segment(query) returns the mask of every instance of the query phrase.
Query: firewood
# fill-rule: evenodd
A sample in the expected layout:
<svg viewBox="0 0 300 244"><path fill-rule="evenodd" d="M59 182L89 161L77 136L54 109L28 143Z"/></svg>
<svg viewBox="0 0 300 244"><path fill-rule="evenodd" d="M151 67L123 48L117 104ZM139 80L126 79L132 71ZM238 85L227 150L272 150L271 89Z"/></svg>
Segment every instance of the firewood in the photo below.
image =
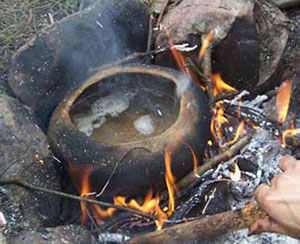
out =
<svg viewBox="0 0 300 244"><path fill-rule="evenodd" d="M129 244L150 244L162 243L166 244L170 243L175 244L190 243L197 240L206 240L212 238L241 229L249 227L252 224L259 219L267 217L266 212L259 207L256 203L252 202L245 207L241 209L225 212L195 220L193 221L180 224L157 231L138 236L132 239L127 242Z"/></svg>

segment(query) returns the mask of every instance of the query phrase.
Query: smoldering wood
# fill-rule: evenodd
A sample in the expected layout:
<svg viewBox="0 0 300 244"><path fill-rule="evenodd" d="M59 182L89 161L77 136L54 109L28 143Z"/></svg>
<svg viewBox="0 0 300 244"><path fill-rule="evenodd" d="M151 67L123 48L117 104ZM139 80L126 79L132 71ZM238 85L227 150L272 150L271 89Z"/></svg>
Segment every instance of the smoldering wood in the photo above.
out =
<svg viewBox="0 0 300 244"><path fill-rule="evenodd" d="M264 218L268 216L265 211L260 208L256 203L252 202L245 207L241 209L226 212L206 217L200 219L185 223L180 224L157 231L138 236L132 239L127 242L129 244L157 244L162 243L169 244L167 243L177 244L190 243L193 241L201 240L205 240L248 227L256 221L260 219Z"/></svg>
<svg viewBox="0 0 300 244"><path fill-rule="evenodd" d="M250 142L251 138L251 136L246 136L242 138L239 141L233 145L227 150L206 161L198 168L196 172L192 172L183 178L176 184L179 189L182 189L186 187L196 180L207 171L211 169L220 163L229 159L235 155L244 147Z"/></svg>
<svg viewBox="0 0 300 244"><path fill-rule="evenodd" d="M212 180L204 181L192 195L190 198L178 207L177 207L175 212L174 213L169 219L171 222L174 221L181 221L184 216L188 216L187 215L196 205L200 204L203 198L205 192L210 185L220 182L220 180L216 179L218 180Z"/></svg>
<svg viewBox="0 0 300 244"><path fill-rule="evenodd" d="M239 116L244 119L249 120L255 124L255 125L260 127L272 133L274 136L279 137L281 136L281 132L276 123L268 118L260 111L256 109L247 106L231 104L231 103L225 101L224 106L225 112L230 115L235 117Z"/></svg>
<svg viewBox="0 0 300 244"><path fill-rule="evenodd" d="M206 87L208 96L209 98L209 102L211 102L214 98L213 91L213 87L214 85L210 78L212 74L212 52L211 47L208 47L205 52L204 56L203 57L202 67L205 78L206 76L205 83ZM201 38L203 44L207 36L205 35L204 34Z"/></svg>

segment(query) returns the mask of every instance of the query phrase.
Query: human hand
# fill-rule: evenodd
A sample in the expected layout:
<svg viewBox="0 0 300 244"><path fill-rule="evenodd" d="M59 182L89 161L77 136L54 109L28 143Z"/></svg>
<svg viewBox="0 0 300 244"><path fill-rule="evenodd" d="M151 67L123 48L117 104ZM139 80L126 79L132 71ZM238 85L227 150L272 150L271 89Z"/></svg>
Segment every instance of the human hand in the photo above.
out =
<svg viewBox="0 0 300 244"><path fill-rule="evenodd" d="M260 219L251 225L249 229L249 234L255 234L263 232L272 232L285 234L296 238L300 238L300 161L290 156L286 156L282 158L279 166L285 172L273 178L270 185L262 184L256 189L255 194L258 204L267 212L269 216L268 218Z"/></svg>

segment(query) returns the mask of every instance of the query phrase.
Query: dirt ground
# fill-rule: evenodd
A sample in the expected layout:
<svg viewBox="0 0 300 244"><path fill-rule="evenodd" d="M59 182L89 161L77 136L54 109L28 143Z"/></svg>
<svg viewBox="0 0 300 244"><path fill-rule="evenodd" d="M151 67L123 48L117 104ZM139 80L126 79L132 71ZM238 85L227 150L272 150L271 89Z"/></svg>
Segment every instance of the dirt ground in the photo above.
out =
<svg viewBox="0 0 300 244"><path fill-rule="evenodd" d="M9 68L10 59L17 49L22 46L25 42L36 34L40 30L48 25L50 25L64 17L78 11L79 9L83 7L85 0L2 0L0 3L0 92L4 82L6 81Z"/></svg>

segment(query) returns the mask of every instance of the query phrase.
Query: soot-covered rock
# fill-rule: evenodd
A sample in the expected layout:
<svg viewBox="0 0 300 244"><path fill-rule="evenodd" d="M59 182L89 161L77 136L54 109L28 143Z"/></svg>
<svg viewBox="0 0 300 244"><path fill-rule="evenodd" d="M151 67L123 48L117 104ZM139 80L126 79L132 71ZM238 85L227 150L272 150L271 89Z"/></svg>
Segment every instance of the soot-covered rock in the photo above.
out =
<svg viewBox="0 0 300 244"><path fill-rule="evenodd" d="M254 12L254 16L257 26L258 32L260 36L261 42L260 48L261 48L260 60L259 81L257 85L261 87L258 91L260 92L264 92L264 90L268 90L276 86L281 77L284 68L281 61L286 47L289 36L289 32L284 23L288 22L287 17L277 8L273 5L267 3L269 2L262 1L255 4Z"/></svg>
<svg viewBox="0 0 300 244"><path fill-rule="evenodd" d="M170 10L163 21L163 25L170 30L171 36L175 43L180 42L188 41L191 35L199 35L208 33L214 29L214 41L217 45L213 50L214 67L214 72L219 72L224 80L228 83L239 89L245 88L245 84L250 87L254 87L258 81L259 67L260 41L256 29L256 24L253 17L253 10L254 6L253 2L245 0L240 0L236 1L183 1L181 4ZM162 31L157 38L157 45L163 45L165 42L165 35ZM199 39L198 44L201 44Z"/></svg>
<svg viewBox="0 0 300 244"><path fill-rule="evenodd" d="M252 17L252 10L248 16L236 19L227 36L222 42L213 49L213 58L214 62L213 67L215 73L220 73L224 81L238 89L246 89L250 90L254 88L259 78L259 74L260 60L259 56L260 52L260 42L256 28L256 24Z"/></svg>
<svg viewBox="0 0 300 244"><path fill-rule="evenodd" d="M59 179L53 163L50 157L50 152L48 148L47 138L34 122L32 114L29 109L25 107L15 99L1 94L0 99L0 158L0 180L11 180L17 177L23 179L32 184L50 189L60 190ZM11 232L15 231L19 228L30 226L34 227L55 224L58 220L60 205L60 198L46 193L33 191L14 185L3 185L0 189L0 201L1 209L7 221L7 231Z"/></svg>
<svg viewBox="0 0 300 244"><path fill-rule="evenodd" d="M162 22L163 27L158 34L156 42L156 46L163 46L167 44L168 38L165 31L167 29L174 43L180 43L187 42L194 46L195 43L189 41L191 36L200 36L214 30L213 65L213 71L221 73L222 78L228 83L240 90L244 89L257 92L262 92L275 86L285 68L282 65L282 59L289 35L288 30L284 26L287 20L284 14L274 5L265 1L260 1L238 0L221 1L215 0L188 0L182 2L174 7L169 9Z"/></svg>
<svg viewBox="0 0 300 244"><path fill-rule="evenodd" d="M18 243L29 244L35 243L44 244L95 244L97 243L95 239L90 232L83 228L79 226L71 225L65 226L60 226L53 228L41 228L33 230L22 231L18 236L11 240L6 243L9 244L20 244Z"/></svg>
<svg viewBox="0 0 300 244"><path fill-rule="evenodd" d="M123 1L111 0L100 1L86 9L78 13L68 17L46 29L20 49L14 57L9 79L9 84L17 96L26 104L32 107L43 128L47 127L47 122L51 113L55 107L63 98L67 92L92 75L99 66L110 63L130 54L137 51L143 51L146 49L148 25L148 16L146 7L138 0L127 0Z"/></svg>

